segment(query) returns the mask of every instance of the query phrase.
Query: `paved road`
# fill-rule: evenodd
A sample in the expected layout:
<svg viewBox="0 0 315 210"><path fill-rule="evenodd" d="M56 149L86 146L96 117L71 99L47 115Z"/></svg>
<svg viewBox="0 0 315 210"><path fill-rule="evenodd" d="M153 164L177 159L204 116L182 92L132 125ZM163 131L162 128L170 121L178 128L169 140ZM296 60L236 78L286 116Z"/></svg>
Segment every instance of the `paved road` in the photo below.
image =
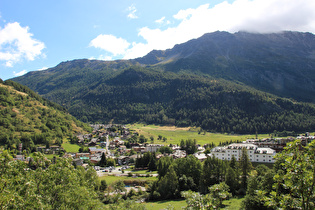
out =
<svg viewBox="0 0 315 210"><path fill-rule="evenodd" d="M107 135L106 138L106 151L107 155L111 156L110 155L110 150L108 149L109 145L109 137L108 136L110 135Z"/></svg>

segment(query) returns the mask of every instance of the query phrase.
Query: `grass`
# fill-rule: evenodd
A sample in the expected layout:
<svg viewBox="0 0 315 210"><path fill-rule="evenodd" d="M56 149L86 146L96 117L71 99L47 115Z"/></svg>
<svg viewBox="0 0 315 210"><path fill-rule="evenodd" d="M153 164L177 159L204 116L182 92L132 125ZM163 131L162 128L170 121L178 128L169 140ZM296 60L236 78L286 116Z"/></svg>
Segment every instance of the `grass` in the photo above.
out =
<svg viewBox="0 0 315 210"><path fill-rule="evenodd" d="M55 157L59 157L59 155L58 154L45 154L45 156L49 159L53 159L54 155Z"/></svg>
<svg viewBox="0 0 315 210"><path fill-rule="evenodd" d="M170 201L163 201L153 202L149 202L142 204L144 205L146 209L151 210L158 210L167 208L169 206L173 207L175 209L183 209L181 208L186 207L186 201L184 200L174 200Z"/></svg>
<svg viewBox="0 0 315 210"><path fill-rule="evenodd" d="M71 143L64 139L64 141L62 145L62 146L66 152L73 153L77 153L79 150L80 146L79 146L75 144L71 144Z"/></svg>
<svg viewBox="0 0 315 210"><path fill-rule="evenodd" d="M166 201L150 202L144 203L145 208L149 210L156 210L165 209L169 206L174 208L175 209L181 209L187 205L185 200L174 200L170 201ZM225 205L225 207L221 209L233 210L236 210L241 208L241 204L244 198L234 198L227 200L223 201L223 205Z"/></svg>
<svg viewBox="0 0 315 210"><path fill-rule="evenodd" d="M137 124L128 125L129 128L136 131L140 134L144 135L144 136L149 139L151 135L155 138L154 143L167 145L170 144L179 144L182 139L186 140L189 139L196 139L198 144L202 145L212 143L219 145L220 142L231 141L229 140L235 141L239 140L240 141L244 141L250 139L256 138L256 134L250 135L244 135L212 133L207 132L205 133L198 134L198 128L189 128L191 127L183 128L178 128L174 126L163 126L151 125ZM166 142L160 141L162 140L157 140L159 134L167 138ZM270 136L267 134L259 134L257 138L266 138Z"/></svg>
<svg viewBox="0 0 315 210"><path fill-rule="evenodd" d="M132 172L130 173L135 174L154 174L155 173L156 175L157 171L151 171L151 172L147 170L140 170L126 169L125 172L126 173Z"/></svg>
<svg viewBox="0 0 315 210"><path fill-rule="evenodd" d="M234 198L227 200L223 201L223 205L224 205L226 206L222 209L233 210L239 209L241 208L241 204L244 199L245 198Z"/></svg>
<svg viewBox="0 0 315 210"><path fill-rule="evenodd" d="M125 180L138 180L151 181L155 181L159 178L155 177L139 177L135 178L124 176L103 176L98 178L101 180L105 180L108 185L112 185L111 184L120 180L124 181Z"/></svg>

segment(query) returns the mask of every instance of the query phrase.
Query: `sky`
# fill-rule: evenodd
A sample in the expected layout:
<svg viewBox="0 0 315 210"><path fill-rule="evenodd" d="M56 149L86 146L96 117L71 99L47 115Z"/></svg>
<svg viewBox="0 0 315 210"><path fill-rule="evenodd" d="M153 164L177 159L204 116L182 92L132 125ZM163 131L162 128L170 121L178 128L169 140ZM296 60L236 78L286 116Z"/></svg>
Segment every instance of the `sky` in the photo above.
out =
<svg viewBox="0 0 315 210"><path fill-rule="evenodd" d="M173 46L215 31L227 31L233 33L240 31L245 31L257 33L269 33L287 30L315 33L315 0L177 0L87 0L0 0L0 78L4 80L23 75L30 71L40 71L58 65L60 62L83 58L105 60L130 59L144 56L152 50L165 50L173 47Z"/></svg>

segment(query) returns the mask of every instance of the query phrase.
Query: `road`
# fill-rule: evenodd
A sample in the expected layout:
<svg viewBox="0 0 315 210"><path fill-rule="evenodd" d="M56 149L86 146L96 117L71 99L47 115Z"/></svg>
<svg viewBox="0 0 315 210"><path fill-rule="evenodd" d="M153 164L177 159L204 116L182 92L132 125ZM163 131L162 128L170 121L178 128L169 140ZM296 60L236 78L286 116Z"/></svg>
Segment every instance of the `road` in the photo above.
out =
<svg viewBox="0 0 315 210"><path fill-rule="evenodd" d="M109 145L109 135L107 135L106 138L106 152L109 157L110 155L110 150L108 149Z"/></svg>

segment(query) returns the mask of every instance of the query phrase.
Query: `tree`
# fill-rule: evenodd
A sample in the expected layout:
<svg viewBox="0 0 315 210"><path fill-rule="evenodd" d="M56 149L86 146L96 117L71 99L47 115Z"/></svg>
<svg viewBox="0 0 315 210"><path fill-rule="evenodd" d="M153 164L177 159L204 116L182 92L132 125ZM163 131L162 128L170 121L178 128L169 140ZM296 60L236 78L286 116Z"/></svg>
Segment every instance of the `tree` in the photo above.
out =
<svg viewBox="0 0 315 210"><path fill-rule="evenodd" d="M284 148L283 152L276 155L276 173L274 178L275 182L273 191L269 194L271 195L266 197L267 204L271 207L279 209L281 208L286 209L288 208L293 209L298 209L309 210L315 208L314 204L315 196L315 141L312 141L309 145L304 147L299 140L297 140L289 144L288 146Z"/></svg>
<svg viewBox="0 0 315 210"><path fill-rule="evenodd" d="M187 205L186 209L213 209L213 205L212 202L213 200L209 194L205 195L201 195L200 193L191 191L184 191L182 192L181 193L182 197L184 197Z"/></svg>
<svg viewBox="0 0 315 210"><path fill-rule="evenodd" d="M111 158L110 158L108 159L107 160L107 166L115 166L116 164L115 160Z"/></svg>
<svg viewBox="0 0 315 210"><path fill-rule="evenodd" d="M105 191L107 187L107 185L106 180L101 180L100 189L100 191Z"/></svg>
<svg viewBox="0 0 315 210"><path fill-rule="evenodd" d="M143 143L147 142L147 140L144 136L144 135L141 134L139 138L139 143Z"/></svg>
<svg viewBox="0 0 315 210"><path fill-rule="evenodd" d="M252 166L250 160L249 160L247 151L246 147L243 147L242 150L241 157L239 162L241 173L241 185L244 190L248 189L247 188L247 180L249 173L252 168Z"/></svg>
<svg viewBox="0 0 315 210"><path fill-rule="evenodd" d="M178 177L182 177L184 174L188 179L192 177L193 183L190 185L195 188L189 188L192 190L198 190L197 186L198 187L199 186L202 172L202 167L201 163L195 156L191 155L188 156L184 158L182 158L176 159L174 162L174 168Z"/></svg>
<svg viewBox="0 0 315 210"><path fill-rule="evenodd" d="M173 152L173 151L171 147L167 146L164 146L160 148L157 150L163 154L167 153L168 154L174 153Z"/></svg>
<svg viewBox="0 0 315 210"><path fill-rule="evenodd" d="M101 167L105 167L107 165L107 161L105 153L102 153L101 160L100 159L99 164Z"/></svg>
<svg viewBox="0 0 315 210"><path fill-rule="evenodd" d="M173 165L171 165L168 170L168 171L165 176L161 178L161 179L158 183L158 188L157 190L161 196L162 199L171 199L177 197L179 192L178 188L179 188L178 178L174 169Z"/></svg>
<svg viewBox="0 0 315 210"><path fill-rule="evenodd" d="M150 136L151 143L154 143L154 137L152 136Z"/></svg>
<svg viewBox="0 0 315 210"><path fill-rule="evenodd" d="M166 142L167 140L167 138L165 137L163 137L163 141Z"/></svg>
<svg viewBox="0 0 315 210"><path fill-rule="evenodd" d="M123 181L121 180L120 180L115 183L114 184L114 188L115 192L119 193L127 191L126 190L125 185Z"/></svg>
<svg viewBox="0 0 315 210"><path fill-rule="evenodd" d="M183 140L181 140L180 145L181 149L186 151L187 154L190 155L188 154L193 154L197 151L197 147L196 145L197 143L195 139L193 140L189 139L185 141Z"/></svg>
<svg viewBox="0 0 315 210"><path fill-rule="evenodd" d="M256 176L251 176L248 181L246 195L241 205L242 205L242 209L248 210L257 209L261 209L263 210L268 209L265 205L263 194L258 192L259 188L259 182Z"/></svg>
<svg viewBox="0 0 315 210"><path fill-rule="evenodd" d="M228 185L225 184L225 182L221 182L220 184L216 184L210 187L209 189L209 193L214 200L214 207L216 208L220 208L222 205L222 201L228 199L230 196L229 189Z"/></svg>
<svg viewBox="0 0 315 210"><path fill-rule="evenodd" d="M150 159L148 165L148 170L151 171L155 171L157 168L156 162L157 162L155 153L150 153Z"/></svg>
<svg viewBox="0 0 315 210"><path fill-rule="evenodd" d="M35 154L33 163L37 166L35 170L25 170L27 167L25 163L21 161L12 161L8 164L7 160L8 156L5 154L0 154L0 177L1 181L0 186L0 206L5 209L67 209L71 208L76 209L81 209L102 208L102 204L99 200L96 191L99 187L98 179L95 170L89 167L85 169L79 166L75 169L71 164L72 160L63 158L56 158L55 163L46 162L44 156L39 154Z"/></svg>
<svg viewBox="0 0 315 210"><path fill-rule="evenodd" d="M224 161L217 158L213 156L208 156L206 160L204 162L202 170L201 187L201 192L206 193L208 192L208 187L209 187L215 184L219 184L220 182L224 180L225 176L227 162Z"/></svg>
<svg viewBox="0 0 315 210"><path fill-rule="evenodd" d="M169 167L172 163L173 162L173 158L169 157L170 156L166 156L161 158L158 160L157 166L157 170L159 175L159 178L161 178L166 175L167 172Z"/></svg>
<svg viewBox="0 0 315 210"><path fill-rule="evenodd" d="M230 190L230 192L234 195L236 194L236 190L237 190L239 186L238 179L236 175L235 170L230 167L227 167L225 175L225 183L229 186Z"/></svg>
<svg viewBox="0 0 315 210"><path fill-rule="evenodd" d="M229 190L228 186L223 182L222 183L213 185L213 186L208 188L210 193L205 195L201 195L200 193L189 191L185 191L181 193L182 197L184 197L186 201L187 205L186 209L218 209L222 206L222 201L229 198L230 197Z"/></svg>

